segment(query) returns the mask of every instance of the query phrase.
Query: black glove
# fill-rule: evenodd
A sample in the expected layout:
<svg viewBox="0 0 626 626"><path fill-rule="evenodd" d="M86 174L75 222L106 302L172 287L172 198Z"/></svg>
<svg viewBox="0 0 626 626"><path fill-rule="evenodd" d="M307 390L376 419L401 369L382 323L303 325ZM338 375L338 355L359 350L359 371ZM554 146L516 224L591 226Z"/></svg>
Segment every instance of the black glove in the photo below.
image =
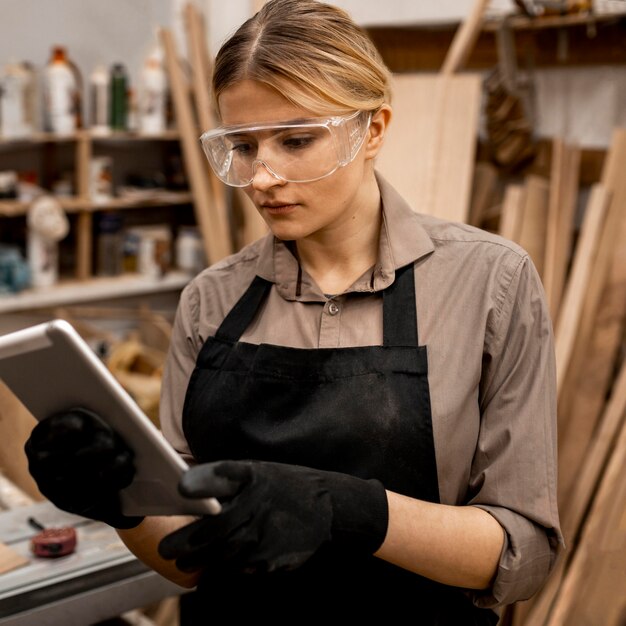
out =
<svg viewBox="0 0 626 626"><path fill-rule="evenodd" d="M131 483L135 472L132 452L114 430L96 415L84 409L78 408L50 416L36 425L25 445L25 450L29 464L29 470L42 494L59 508L72 513L104 522L116 528L133 528L142 521L143 517L126 517L121 512L119 491Z"/></svg>
<svg viewBox="0 0 626 626"><path fill-rule="evenodd" d="M323 546L332 543L335 547L371 554L379 548L387 534L388 508L385 489L379 481L361 479L349 475L284 464L254 461L222 461L196 466L187 471L181 480L179 490L184 496L194 498L217 497L223 504L220 514L205 517L166 536L159 544L159 554L166 559L176 559L177 568L187 572L202 568L234 572L269 572L294 569L302 565Z"/></svg>

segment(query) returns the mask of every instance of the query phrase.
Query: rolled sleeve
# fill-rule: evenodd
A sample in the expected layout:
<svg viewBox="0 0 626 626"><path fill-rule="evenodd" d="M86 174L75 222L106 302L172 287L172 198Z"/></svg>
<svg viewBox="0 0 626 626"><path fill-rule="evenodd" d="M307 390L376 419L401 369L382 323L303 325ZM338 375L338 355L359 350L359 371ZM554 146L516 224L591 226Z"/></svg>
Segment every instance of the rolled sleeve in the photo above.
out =
<svg viewBox="0 0 626 626"><path fill-rule="evenodd" d="M195 366L197 355L197 348L193 346L199 342L193 321L197 318L198 299L196 290L188 286L182 293L173 326L171 339L163 373L160 401L160 425L164 436L189 464L194 460L183 431L182 420L183 407L189 380Z"/></svg>
<svg viewBox="0 0 626 626"><path fill-rule="evenodd" d="M483 374L480 387L481 421L478 445L471 468L469 504L486 510L500 523L505 532L505 541L494 582L490 590L474 593L474 602L481 607L495 607L530 598L544 583L553 567L558 547L562 542L556 499L556 391L555 362L552 327L539 277L529 257L524 255L503 295L501 308L491 317L486 338Z"/></svg>

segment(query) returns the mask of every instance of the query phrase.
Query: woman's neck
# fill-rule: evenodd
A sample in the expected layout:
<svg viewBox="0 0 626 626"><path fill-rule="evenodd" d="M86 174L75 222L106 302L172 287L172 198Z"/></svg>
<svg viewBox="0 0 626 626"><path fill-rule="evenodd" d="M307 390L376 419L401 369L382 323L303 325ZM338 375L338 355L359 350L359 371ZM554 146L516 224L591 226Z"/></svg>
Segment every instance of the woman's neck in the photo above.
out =
<svg viewBox="0 0 626 626"><path fill-rule="evenodd" d="M325 294L339 294L349 287L366 271L374 265L377 260L382 213L379 193L376 185L376 193L368 195L369 201L361 204L350 221L296 242L296 252L302 268L310 275Z"/></svg>

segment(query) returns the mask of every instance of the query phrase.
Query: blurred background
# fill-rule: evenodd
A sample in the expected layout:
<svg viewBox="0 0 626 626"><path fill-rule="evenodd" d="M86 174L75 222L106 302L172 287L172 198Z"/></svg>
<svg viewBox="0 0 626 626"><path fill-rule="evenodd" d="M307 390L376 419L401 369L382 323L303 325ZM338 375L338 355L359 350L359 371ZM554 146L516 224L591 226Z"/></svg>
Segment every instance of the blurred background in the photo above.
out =
<svg viewBox="0 0 626 626"><path fill-rule="evenodd" d="M474 225L517 242L529 251L543 281L554 325L557 354L559 441L559 505L567 545L546 585L534 598L502 611L500 626L626 626L626 370L624 366L626 314L626 0L441 0L437 3L408 0L336 0L366 29L394 75L394 120L377 167L419 211ZM161 373L180 290L202 269L265 234L266 228L243 194L226 190L212 175L198 145L199 134L217 124L209 93L212 59L224 39L264 4L261 0L0 0L0 335L54 318L68 319L157 426ZM63 515L42 499L27 471L22 448L35 419L0 380L0 624L131 624L177 626L180 590L140 565L108 528ZM51 524L77 527L81 541L75 553L55 561L33 558L29 546L35 530L23 521L33 515Z"/></svg>

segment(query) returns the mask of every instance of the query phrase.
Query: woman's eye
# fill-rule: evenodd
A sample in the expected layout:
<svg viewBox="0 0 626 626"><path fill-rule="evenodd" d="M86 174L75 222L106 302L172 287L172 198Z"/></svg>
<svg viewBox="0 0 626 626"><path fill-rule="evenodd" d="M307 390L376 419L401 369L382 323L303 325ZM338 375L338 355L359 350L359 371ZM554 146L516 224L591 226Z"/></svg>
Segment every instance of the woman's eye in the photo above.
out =
<svg viewBox="0 0 626 626"><path fill-rule="evenodd" d="M252 150L252 146L250 143L242 142L240 143L234 143L231 148L231 152L232 151L238 154L244 155L249 154Z"/></svg>
<svg viewBox="0 0 626 626"><path fill-rule="evenodd" d="M283 139L283 146L289 149L302 149L310 146L315 142L315 138L311 136L292 136Z"/></svg>

